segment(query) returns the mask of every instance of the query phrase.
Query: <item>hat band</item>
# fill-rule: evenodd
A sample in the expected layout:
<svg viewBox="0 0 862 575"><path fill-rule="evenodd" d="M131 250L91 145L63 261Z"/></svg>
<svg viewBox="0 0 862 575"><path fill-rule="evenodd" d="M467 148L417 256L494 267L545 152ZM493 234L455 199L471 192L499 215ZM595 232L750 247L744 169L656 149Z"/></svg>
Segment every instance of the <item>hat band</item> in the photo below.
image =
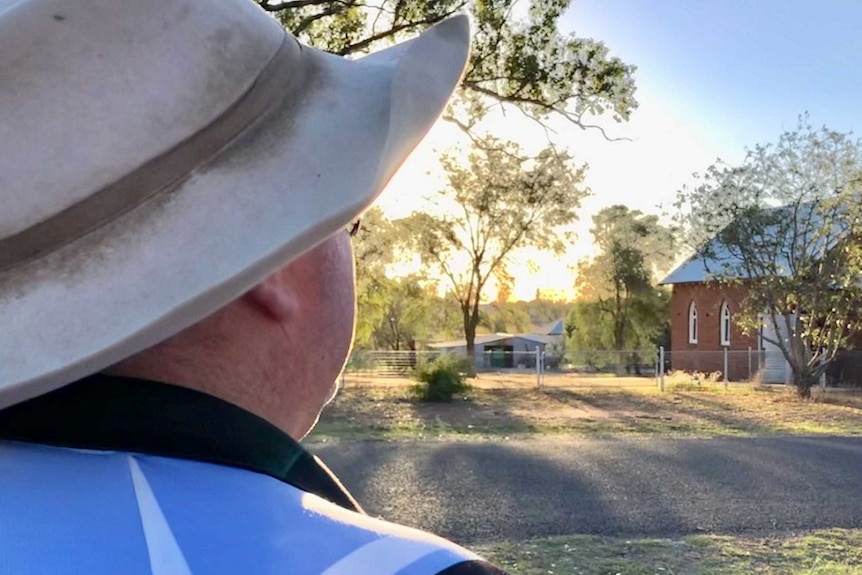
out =
<svg viewBox="0 0 862 575"><path fill-rule="evenodd" d="M4 271L41 257L75 241L98 228L116 219L152 198L175 189L197 168L205 164L239 136L259 122L289 94L296 93L292 88L304 78L307 66L296 66L295 49L286 33L282 44L246 92L211 123L163 154L152 159L115 182L97 191L83 200L41 222L13 235L0 240L0 271Z"/></svg>

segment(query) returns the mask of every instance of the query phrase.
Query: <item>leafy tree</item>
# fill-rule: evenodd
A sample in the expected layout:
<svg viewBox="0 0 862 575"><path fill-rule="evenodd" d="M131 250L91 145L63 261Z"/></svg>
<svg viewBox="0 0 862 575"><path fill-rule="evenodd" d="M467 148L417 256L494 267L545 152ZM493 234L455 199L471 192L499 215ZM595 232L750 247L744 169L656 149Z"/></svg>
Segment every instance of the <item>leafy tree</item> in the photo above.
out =
<svg viewBox="0 0 862 575"><path fill-rule="evenodd" d="M529 331L532 327L532 323L529 315L525 310L506 302L498 301L494 303L486 306L480 306L480 320L479 325L487 328L489 332L496 333L524 333Z"/></svg>
<svg viewBox="0 0 862 575"><path fill-rule="evenodd" d="M431 306L435 304L437 299L432 290L425 286L416 276L409 276L396 279L382 277L380 284L384 295L382 305L383 313L373 331L372 338L374 349L385 349L396 350L415 349L417 340L426 340L433 328L429 321Z"/></svg>
<svg viewBox="0 0 862 575"><path fill-rule="evenodd" d="M267 0L258 3L266 10L272 12L289 31L310 45L342 55L355 55L374 51L410 36L456 13L467 11L472 15L473 34L472 51L460 91L461 113L451 109L448 118L467 129L493 105L503 103L513 104L533 118L541 120L552 114L560 115L580 126L590 126L585 117L610 112L616 120L627 120L637 105L632 75L635 68L609 55L606 46L595 40L564 35L559 31L558 22L572 0L531 0L526 15L517 18L516 0L385 0L369 3L364 0Z"/></svg>
<svg viewBox="0 0 862 575"><path fill-rule="evenodd" d="M353 240L353 248L356 265L356 282L357 314L355 340L355 347L368 349L373 347L373 332L387 314L385 309L389 286L386 280L386 266L395 261L395 233L392 224L377 206L365 211Z"/></svg>
<svg viewBox="0 0 862 575"><path fill-rule="evenodd" d="M566 330L569 348L577 351L590 350L607 350L613 348L613 335L612 324L603 320L603 313L597 301L580 300L575 302L566 319Z"/></svg>
<svg viewBox="0 0 862 575"><path fill-rule="evenodd" d="M573 363L583 362L595 369L611 365L615 366L618 372L625 370L630 373L639 374L639 368L648 358L640 352L661 345L666 345L669 336L670 296L667 290L658 289L651 293L644 293L632 302L625 329L627 341L622 347L617 347L615 325L598 301L577 301L566 318L566 341L567 355Z"/></svg>
<svg viewBox="0 0 862 575"><path fill-rule="evenodd" d="M591 231L595 245L602 253L609 253L617 250L635 248L643 255L643 263L646 274L654 280L665 274L673 263L678 248L675 236L675 230L662 224L657 215L645 214L639 210L633 210L623 205L614 205L603 209L594 215Z"/></svg>
<svg viewBox="0 0 862 575"><path fill-rule="evenodd" d="M561 319L566 317L572 306L572 302L559 299L549 299L544 296L541 289L537 289L536 294L534 299L528 302L523 302L533 322L537 324L542 324Z"/></svg>
<svg viewBox="0 0 862 575"><path fill-rule="evenodd" d="M435 297L429 307L428 324L434 328L429 330L429 340L439 341L454 340L460 338L463 334L463 325L462 316L459 303L450 291L442 297Z"/></svg>
<svg viewBox="0 0 862 575"><path fill-rule="evenodd" d="M849 134L811 127L803 116L795 130L784 133L775 144L758 146L748 151L742 164L734 166L719 162L710 167L694 187L678 192L677 216L712 280L720 284L744 284L748 294L736 319L747 334L762 330L763 339L777 347L789 364L800 397L810 397L810 390L839 352L849 346L852 335L862 328L862 216L859 203L862 198L862 146Z"/></svg>
<svg viewBox="0 0 862 575"><path fill-rule="evenodd" d="M400 221L390 221L379 207L372 207L363 214L353 244L356 267L357 315L355 346L361 349L384 349L399 350L411 348L418 342L437 335L452 336L445 328L452 325L452 305L436 294L435 287L421 276L391 277L388 267L403 258L408 237Z"/></svg>
<svg viewBox="0 0 862 575"><path fill-rule="evenodd" d="M650 215L616 204L602 210L594 216L591 232L599 252L596 256L583 260L579 264L575 287L582 302L569 318L575 332L572 342L574 349L597 349L596 345L615 350L635 349L654 344L669 320L667 295L655 285L658 275L664 272L673 258L674 246L672 230L661 224L656 215Z"/></svg>
<svg viewBox="0 0 862 575"><path fill-rule="evenodd" d="M472 149L466 167L453 156L445 156L442 161L448 177L448 187L441 192L441 199L454 203L455 209L441 215L418 213L412 214L405 226L412 231L416 249L425 265L438 272L449 285L461 311L468 355L473 356L476 329L480 321L480 304L490 279L504 285L511 281L508 266L513 251L526 245L561 252L565 246L567 237L559 228L576 220L576 209L588 192L581 186L586 166L573 168L569 157L550 148L543 150L534 158L525 157L517 144L488 136Z"/></svg>

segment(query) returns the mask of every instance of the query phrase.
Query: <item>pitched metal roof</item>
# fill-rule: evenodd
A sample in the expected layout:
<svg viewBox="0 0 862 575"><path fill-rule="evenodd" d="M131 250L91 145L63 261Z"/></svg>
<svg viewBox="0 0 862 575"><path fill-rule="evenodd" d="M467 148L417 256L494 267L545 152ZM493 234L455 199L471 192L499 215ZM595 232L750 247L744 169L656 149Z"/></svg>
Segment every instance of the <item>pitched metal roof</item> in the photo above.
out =
<svg viewBox="0 0 862 575"><path fill-rule="evenodd" d="M511 339L520 339L543 345L555 343L556 339L554 335L530 334L518 334L496 333L492 334L476 335L474 343L476 346L485 345ZM462 339L443 342L429 343L428 347L435 349L442 349L464 347L466 346L466 339Z"/></svg>
<svg viewBox="0 0 862 575"><path fill-rule="evenodd" d="M685 260L658 283L662 285L705 282L730 275L742 280L750 276L743 271L744 263L741 254L733 252L720 238L721 232L741 222L733 221L724 228L704 248ZM764 209L763 213L774 217L790 219L794 214L794 210L799 210L803 218L812 220L824 217L818 212L810 212L817 205L812 202L796 206L786 206ZM805 246L807 253L812 253L822 247L824 242L835 244L841 235L840 222L835 222L833 233L810 240ZM777 254L775 263L778 270L790 270L792 266L789 254L792 250L791 242L805 239L792 235L784 240L788 242L786 254ZM781 233L779 227L766 225L762 230L764 236ZM806 209L810 214L805 215ZM817 227L816 221L812 226Z"/></svg>
<svg viewBox="0 0 862 575"><path fill-rule="evenodd" d="M542 324L536 327L533 334L544 335L562 335L565 333L564 322L564 317L559 319Z"/></svg>

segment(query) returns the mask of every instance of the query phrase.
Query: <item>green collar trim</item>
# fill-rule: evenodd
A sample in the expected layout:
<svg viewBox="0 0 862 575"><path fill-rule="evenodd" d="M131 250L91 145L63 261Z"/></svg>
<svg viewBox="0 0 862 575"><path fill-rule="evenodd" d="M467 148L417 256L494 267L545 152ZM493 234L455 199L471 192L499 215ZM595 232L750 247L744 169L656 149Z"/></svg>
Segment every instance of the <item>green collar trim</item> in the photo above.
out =
<svg viewBox="0 0 862 575"><path fill-rule="evenodd" d="M358 504L322 462L284 432L266 421L234 405L204 393L165 383L97 374L83 379L47 394L0 411L0 439L86 449L124 451L193 460L230 466L265 474L351 510L362 512Z"/></svg>

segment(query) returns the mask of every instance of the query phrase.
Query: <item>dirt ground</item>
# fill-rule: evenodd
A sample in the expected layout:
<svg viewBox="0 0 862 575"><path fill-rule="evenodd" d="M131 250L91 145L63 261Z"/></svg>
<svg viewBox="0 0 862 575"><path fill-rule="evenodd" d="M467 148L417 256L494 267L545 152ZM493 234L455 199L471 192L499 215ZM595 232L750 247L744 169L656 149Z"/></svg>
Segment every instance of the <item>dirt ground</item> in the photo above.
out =
<svg viewBox="0 0 862 575"><path fill-rule="evenodd" d="M591 435L637 434L686 435L704 436L773 434L817 434L862 435L862 394L833 391L807 402L797 400L792 392L782 387L756 388L746 384L716 385L692 392L659 391L654 380L647 378L589 378L560 380L546 379L542 388L537 388L534 374L508 374L500 376L486 374L470 381L474 388L472 392L449 403L424 403L414 400L409 393L410 380L387 378L349 378L337 397L324 412L312 439L331 437L385 439L443 438L557 433Z"/></svg>

